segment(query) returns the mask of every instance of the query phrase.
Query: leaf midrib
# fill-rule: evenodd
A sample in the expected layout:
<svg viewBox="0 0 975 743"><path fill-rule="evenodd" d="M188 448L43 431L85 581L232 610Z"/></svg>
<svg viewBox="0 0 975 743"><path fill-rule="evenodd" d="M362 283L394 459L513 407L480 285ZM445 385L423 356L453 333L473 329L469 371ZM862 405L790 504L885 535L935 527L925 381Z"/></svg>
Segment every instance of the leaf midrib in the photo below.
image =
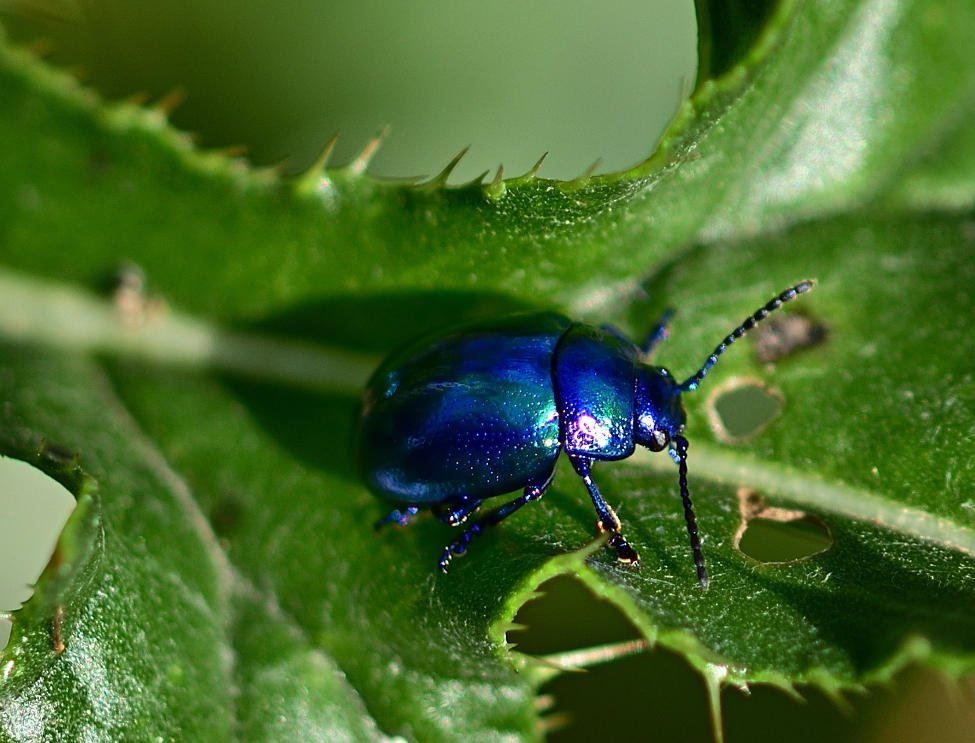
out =
<svg viewBox="0 0 975 743"><path fill-rule="evenodd" d="M796 504L870 523L975 557L975 531L952 520L907 505L881 493L834 480L810 476L798 468L753 457L741 452L732 452L720 447L701 442L694 445L694 476L720 484L747 487L756 491L785 498ZM628 461L639 468L672 474L673 466L669 459L640 450Z"/></svg>
<svg viewBox="0 0 975 743"><path fill-rule="evenodd" d="M108 301L71 285L43 280L0 268L0 335L12 340L33 343L75 352L102 353L138 358L153 362L200 370L218 370L312 389L358 393L378 359L337 348L254 333L234 331L221 326L168 308L135 324Z"/></svg>

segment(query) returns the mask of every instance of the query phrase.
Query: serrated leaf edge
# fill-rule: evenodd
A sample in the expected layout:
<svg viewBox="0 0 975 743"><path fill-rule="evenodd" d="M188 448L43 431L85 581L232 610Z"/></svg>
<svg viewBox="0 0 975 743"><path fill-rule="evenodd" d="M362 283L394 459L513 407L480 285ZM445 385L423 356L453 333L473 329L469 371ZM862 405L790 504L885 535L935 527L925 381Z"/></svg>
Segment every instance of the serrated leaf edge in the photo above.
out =
<svg viewBox="0 0 975 743"><path fill-rule="evenodd" d="M340 167L328 166L336 138L329 139L318 158L303 172L285 181L279 167L256 168L238 154L231 155L224 149L206 151L198 149L190 135L172 126L169 118L178 89L152 106L145 106L137 95L121 101L109 102L65 71L54 68L29 49L11 46L0 26L0 64L17 72L33 82L38 88L90 113L107 128L119 131L138 130L153 133L191 170L227 179L242 190L264 190L288 186L299 196L319 196L330 202L334 185L343 180L365 178L368 166L389 130L388 126L382 128L349 163ZM477 189L486 201L497 204L511 188L527 187L536 182L570 193L623 180L638 180L680 158L675 153L694 120L709 106L715 105L720 97L733 98L735 92L743 90L753 71L774 49L796 8L796 0L782 0L751 49L739 63L720 77L700 84L689 99L681 104L654 151L634 167L611 173L594 175L598 161L578 177L568 180L544 179L536 176L544 156L524 175L501 181L501 167L493 181L484 182L486 173L462 185L448 187L446 181L462 153L450 161L440 173L427 181L416 183L396 179L366 178L372 184L429 191Z"/></svg>
<svg viewBox="0 0 975 743"><path fill-rule="evenodd" d="M751 685L759 684L775 688L798 701L804 700L799 687L809 687L818 690L842 708L850 706L845 695L865 693L869 686L889 684L897 673L914 663L925 663L955 682L975 670L975 655L963 658L936 649L928 638L918 634L907 636L883 664L864 674L861 680L853 682L840 678L824 667L814 666L793 678L779 672L763 671L754 672L747 668L735 666L703 645L692 632L679 628L670 628L659 625L641 609L623 588L605 581L601 574L589 566L588 559L604 546L605 539L599 538L579 550L554 557L526 577L507 598L496 621L489 626L488 636L498 648L507 652L514 666L528 674L536 689L555 676L573 669L513 651L504 634L513 626L515 617L524 604L537 597L543 584L556 576L568 576L578 580L597 597L614 605L634 625L644 638L643 650L651 650L658 644L682 656L692 668L700 673L707 689L714 737L718 743L724 740L720 690L730 686L746 693Z"/></svg>

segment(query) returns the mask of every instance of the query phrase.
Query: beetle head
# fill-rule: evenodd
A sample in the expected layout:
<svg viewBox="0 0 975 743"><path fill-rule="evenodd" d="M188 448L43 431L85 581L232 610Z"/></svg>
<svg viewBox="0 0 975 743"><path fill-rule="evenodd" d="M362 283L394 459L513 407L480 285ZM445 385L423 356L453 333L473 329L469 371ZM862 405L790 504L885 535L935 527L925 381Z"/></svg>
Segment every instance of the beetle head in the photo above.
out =
<svg viewBox="0 0 975 743"><path fill-rule="evenodd" d="M683 433L685 414L681 399L682 393L695 390L728 347L783 304L810 290L816 282L805 280L782 292L752 314L723 339L696 373L682 383L677 383L665 368L639 364L636 369L634 434L637 442L653 451L660 451L669 447L670 455L678 463L679 485L686 521L699 582L706 589L709 582L687 481L687 460L688 442Z"/></svg>
<svg viewBox="0 0 975 743"><path fill-rule="evenodd" d="M637 443L653 451L663 451L683 429L686 417L681 400L681 387L666 368L641 365L636 369L635 424L635 438Z"/></svg>

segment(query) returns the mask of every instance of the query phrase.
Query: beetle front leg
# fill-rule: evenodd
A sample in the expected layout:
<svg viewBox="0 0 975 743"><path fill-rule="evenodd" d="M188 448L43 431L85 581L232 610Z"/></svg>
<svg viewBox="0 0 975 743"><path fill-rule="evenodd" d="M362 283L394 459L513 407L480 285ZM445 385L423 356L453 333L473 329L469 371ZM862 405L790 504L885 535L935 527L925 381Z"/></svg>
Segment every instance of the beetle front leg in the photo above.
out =
<svg viewBox="0 0 975 743"><path fill-rule="evenodd" d="M587 458L570 456L570 460L577 473L582 479L588 491L599 518L596 523L597 527L601 533L608 533L612 535L609 540L607 546L616 550L618 561L629 564L637 564L639 560L638 554L628 543L621 533L621 524L613 509L609 505L602 496L591 477L590 471L592 460Z"/></svg>

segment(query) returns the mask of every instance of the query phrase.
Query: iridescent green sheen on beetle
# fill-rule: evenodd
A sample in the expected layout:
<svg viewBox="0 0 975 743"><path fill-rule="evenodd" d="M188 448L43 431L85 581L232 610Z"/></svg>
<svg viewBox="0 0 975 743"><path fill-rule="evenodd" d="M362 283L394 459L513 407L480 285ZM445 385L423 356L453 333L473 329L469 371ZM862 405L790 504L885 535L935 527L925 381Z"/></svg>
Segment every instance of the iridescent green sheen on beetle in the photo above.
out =
<svg viewBox="0 0 975 743"><path fill-rule="evenodd" d="M421 341L387 359L371 378L364 392L358 446L363 479L375 493L402 505L377 524L394 523L405 526L422 508L429 508L448 525L458 526L479 509L484 500L522 489L522 494L481 517L443 550L439 565L445 573L452 558L464 554L473 538L532 500L540 499L551 482L557 459L563 450L585 485L597 513L597 529L610 535L608 543L622 563L638 563L637 551L624 538L620 521L601 495L589 472L594 461L624 459L639 445L654 451L667 450L678 465L680 492L699 584L707 588L708 578L687 483L687 441L683 434L685 417L680 395L695 390L726 348L780 306L812 288L813 280L802 281L773 298L727 335L693 376L678 384L668 370L645 362L651 351L666 335L667 312L640 347L611 327L595 328L554 313L522 315L470 326Z"/></svg>

